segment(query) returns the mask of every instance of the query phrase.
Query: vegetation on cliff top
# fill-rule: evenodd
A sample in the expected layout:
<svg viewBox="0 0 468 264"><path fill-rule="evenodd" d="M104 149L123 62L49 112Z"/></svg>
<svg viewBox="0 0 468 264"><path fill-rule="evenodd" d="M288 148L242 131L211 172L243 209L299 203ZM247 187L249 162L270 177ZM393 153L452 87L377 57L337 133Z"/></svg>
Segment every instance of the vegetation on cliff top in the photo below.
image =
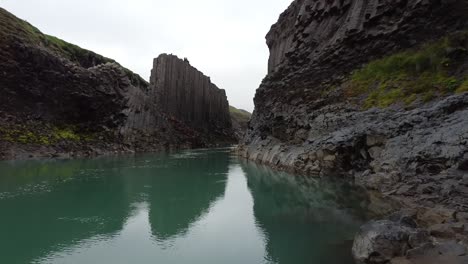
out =
<svg viewBox="0 0 468 264"><path fill-rule="evenodd" d="M238 109L232 106L229 106L229 110L232 118L236 120L241 123L245 123L249 122L251 115L252 114L242 109Z"/></svg>
<svg viewBox="0 0 468 264"><path fill-rule="evenodd" d="M425 45L416 50L407 50L369 63L352 74L350 83L346 91L347 95L351 97L366 95L364 102L364 108L379 107L384 108L398 102L403 102L407 105L418 99L427 102L434 98L456 92L468 91L468 79L465 72L459 70L460 66L468 60L468 32L453 34L433 43Z"/></svg>
<svg viewBox="0 0 468 264"><path fill-rule="evenodd" d="M80 65L85 68L93 67L100 64L111 63L119 64L115 61L75 45L67 42L56 37L44 34L38 29L26 21L18 18L4 9L0 7L0 49L19 39L21 43L33 46L44 47L58 55ZM138 75L127 69L122 67L133 84L139 87L147 87L147 82Z"/></svg>
<svg viewBox="0 0 468 264"><path fill-rule="evenodd" d="M16 17L4 9L0 8L0 35L5 43L6 45L12 38L19 39L23 43L31 45L35 45L45 47L65 57L71 61L78 63L81 63L84 57L92 57L96 60L96 64L100 64L114 61L72 44L50 35L43 34L41 31L29 23Z"/></svg>

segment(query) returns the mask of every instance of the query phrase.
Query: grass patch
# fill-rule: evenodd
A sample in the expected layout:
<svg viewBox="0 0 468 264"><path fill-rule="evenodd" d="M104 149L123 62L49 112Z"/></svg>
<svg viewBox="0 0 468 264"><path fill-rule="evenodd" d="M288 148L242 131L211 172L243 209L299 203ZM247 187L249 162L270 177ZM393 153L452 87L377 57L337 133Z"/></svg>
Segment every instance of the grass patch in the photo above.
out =
<svg viewBox="0 0 468 264"><path fill-rule="evenodd" d="M244 110L235 108L236 107L229 106L230 115L236 120L241 123L247 123L250 119L251 115L252 114Z"/></svg>
<svg viewBox="0 0 468 264"><path fill-rule="evenodd" d="M39 46L44 47L56 54L82 66L82 67L87 68L101 64L110 63L118 63L111 59L82 48L76 45L67 42L56 37L44 34L38 29L26 21L18 18L4 9L0 7L0 49L11 44L11 42L20 39L23 44L27 44L33 46ZM132 84L138 87L147 88L147 82L138 75L123 67L122 67L129 78Z"/></svg>
<svg viewBox="0 0 468 264"><path fill-rule="evenodd" d="M50 35L41 34L41 41L45 46L53 49L71 61L78 63L85 67L90 67L90 64L86 65L84 61L91 57L96 57L96 64L101 64L109 62L113 62L113 60L104 57L93 53L93 52L83 49L76 45L69 43L58 38Z"/></svg>
<svg viewBox="0 0 468 264"><path fill-rule="evenodd" d="M28 129L28 127L24 125L17 125L12 127L0 127L0 140L2 140L13 143L30 144L44 145L46 146L55 144L61 141L78 142L88 142L94 140L95 136L96 135L84 133L79 133L72 127L51 127L46 128L42 127L40 130L40 133L36 126L34 129Z"/></svg>
<svg viewBox="0 0 468 264"><path fill-rule="evenodd" d="M468 77L458 88L456 91L456 93L459 93L468 92Z"/></svg>
<svg viewBox="0 0 468 264"><path fill-rule="evenodd" d="M346 95L352 97L363 95L368 95L364 102L364 108L377 107L387 107L397 102L403 102L406 104L410 104L420 97L423 101L429 101L438 96L461 91L466 88L467 84L460 78L458 78L452 74L453 70L463 61L468 59L468 32L461 32L446 37L436 42L423 46L417 50L407 50L369 63L352 74L349 87L347 88Z"/></svg>
<svg viewBox="0 0 468 264"><path fill-rule="evenodd" d="M81 137L74 131L70 128L64 128L58 129L60 128L54 128L54 132L52 135L54 138L59 139L74 141L80 141L81 139Z"/></svg>

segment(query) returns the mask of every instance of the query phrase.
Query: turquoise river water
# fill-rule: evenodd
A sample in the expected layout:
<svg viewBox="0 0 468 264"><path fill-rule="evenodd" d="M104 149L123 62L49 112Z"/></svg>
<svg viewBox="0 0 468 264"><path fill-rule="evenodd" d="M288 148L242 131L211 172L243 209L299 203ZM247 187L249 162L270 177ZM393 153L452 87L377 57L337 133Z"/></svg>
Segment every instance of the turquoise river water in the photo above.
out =
<svg viewBox="0 0 468 264"><path fill-rule="evenodd" d="M344 264L353 263L350 251L353 236L364 218L366 198L361 191L344 183L329 183L273 171L267 168L240 160L230 153L230 149L184 151L170 154L153 154L74 160L0 162L0 263L11 264L30 263L111 264L127 263L198 264Z"/></svg>

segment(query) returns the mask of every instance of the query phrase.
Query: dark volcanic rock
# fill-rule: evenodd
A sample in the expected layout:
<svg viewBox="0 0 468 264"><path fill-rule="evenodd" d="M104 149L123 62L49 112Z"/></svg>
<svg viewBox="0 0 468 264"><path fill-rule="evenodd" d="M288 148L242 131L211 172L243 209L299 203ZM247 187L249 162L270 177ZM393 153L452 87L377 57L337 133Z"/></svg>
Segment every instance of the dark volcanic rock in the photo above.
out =
<svg viewBox="0 0 468 264"><path fill-rule="evenodd" d="M465 1L328 1L296 0L283 14L267 35L267 42L270 49L269 73L257 91L255 98L255 109L244 144L243 155L275 165L290 167L294 164L303 165L298 170L318 174L324 169L306 163L304 154L314 162L317 158L309 152L321 150L320 157L329 159L324 167L327 171L330 167L348 170L357 168L365 171L372 159L387 156L382 147L394 144L389 139L413 130L413 126L431 128L442 122L451 122L450 116L454 113L465 123L462 112L466 107L465 96L450 99L442 108L431 106L426 110L401 111L373 109L366 112L346 101L346 95L339 93L326 97L322 95L324 89L334 83L341 83L349 73L364 63L385 54L432 40L447 33L468 27L468 9ZM421 157L419 162L427 162L420 170L435 173L444 169L432 157L428 159ZM459 160L463 148L457 151L456 147L450 147L451 154L437 151L451 160L454 155ZM465 142L463 126L453 122L453 126L462 126L453 137L462 137L451 145ZM366 137L376 137L380 140L379 144L366 146ZM374 180L391 182L401 176L395 174L391 176L386 173L387 177ZM334 159L332 153L347 153L347 157ZM319 145L305 151L297 148ZM460 161L458 167L464 168L464 161ZM418 142L405 142L410 147ZM436 129L448 129L439 125ZM379 169L391 171L385 166ZM421 132L421 136L432 131ZM410 137L401 141L414 140ZM262 151L261 156L255 149Z"/></svg>
<svg viewBox="0 0 468 264"><path fill-rule="evenodd" d="M70 54L56 43L56 39L50 36L44 35L26 22L19 19L0 8L0 48L0 71L3 75L0 79L0 86L2 93L0 99L1 111L9 113L13 113L19 118L32 118L61 123L77 123L93 127L103 126L116 127L122 124L124 118L119 112L126 104L125 93L132 89L144 89L148 84L140 78L109 59L66 43L66 48L75 49L74 53ZM138 80L132 83L132 79Z"/></svg>
<svg viewBox="0 0 468 264"><path fill-rule="evenodd" d="M271 79L280 78L286 82L285 75L301 77L301 81L311 81L328 79L330 74L339 74L351 70L361 63L368 61L370 58L414 45L419 42L445 35L448 31L452 31L466 27L466 1L462 0L445 1L425 0L403 1L355 0L333 1L319 0L295 0L272 27L266 37L268 46L270 50L269 71ZM312 70L315 74L306 76L306 72Z"/></svg>
<svg viewBox="0 0 468 264"><path fill-rule="evenodd" d="M210 78L206 76L191 65L187 59L182 60L173 55L162 54L154 60L154 64L150 80L150 89L154 89L158 99L158 103L162 111L185 123L194 128L214 134L219 133L227 138L231 137L231 121L229 111L229 104L224 90L220 89L211 82Z"/></svg>
<svg viewBox="0 0 468 264"><path fill-rule="evenodd" d="M361 104L365 99L346 93L353 72L365 64L409 48L416 50L443 37L466 33L468 29L468 2L463 0L443 1L422 0L412 1L349 1L295 0L272 27L266 38L270 51L269 72L257 91L255 98L255 110L249 124L249 128L238 150L241 156L279 168L315 177L343 177L372 189L378 190L408 207L421 209L416 221L424 229L439 223L444 225L433 227L434 235L465 237L461 232L457 233L449 222L434 223L442 218L448 219L468 211L468 190L465 180L468 146L468 93L443 93L431 101L422 102L409 106L399 103L386 107L368 109ZM454 75L464 81L468 75L468 59L462 48L451 69ZM451 211L451 217L430 217L431 211L419 208L438 208L442 211ZM397 256L399 251L391 249L391 254ZM393 88L379 87L386 92Z"/></svg>
<svg viewBox="0 0 468 264"><path fill-rule="evenodd" d="M250 120L252 114L242 109L238 109L232 106L230 106L230 112L232 125L235 136L238 140L241 140L244 136L248 128L248 124Z"/></svg>
<svg viewBox="0 0 468 264"><path fill-rule="evenodd" d="M415 264L432 263L443 263L452 264L465 263L467 248L465 244L452 240L445 240L435 239L429 236L428 232L415 226L408 225L403 221L382 220L378 221L372 221L362 226L355 238L352 251L357 263L375 264L382 263L411 263Z"/></svg>
<svg viewBox="0 0 468 264"><path fill-rule="evenodd" d="M224 91L209 83L209 79L183 61L164 55L160 57L153 73L151 85L138 76L112 60L51 36L45 35L28 23L0 8L0 99L0 159L91 155L127 151L151 151L169 148L209 146L234 142L227 101Z"/></svg>
<svg viewBox="0 0 468 264"><path fill-rule="evenodd" d="M347 177L365 186L419 202L426 207L442 204L461 211L467 210L466 187L462 184L468 146L468 94L453 95L411 108L405 108L397 105L389 108L374 108L366 110L348 100L343 90L338 89L333 93L323 93L325 89L335 84L339 86L346 82L350 72L369 60L409 47L419 45L451 32L468 28L468 3L463 1L326 1L296 0L283 14L267 35L267 42L270 49L269 72L255 95L255 109L247 133L239 150L240 155L250 159L313 176L334 176ZM468 61L461 61L456 71L468 76Z"/></svg>
<svg viewBox="0 0 468 264"><path fill-rule="evenodd" d="M361 227L360 231L357 235L353 247L353 253L358 263L386 263L396 256L400 256L404 254L408 247L408 242L410 235L414 229L386 220L371 222Z"/></svg>

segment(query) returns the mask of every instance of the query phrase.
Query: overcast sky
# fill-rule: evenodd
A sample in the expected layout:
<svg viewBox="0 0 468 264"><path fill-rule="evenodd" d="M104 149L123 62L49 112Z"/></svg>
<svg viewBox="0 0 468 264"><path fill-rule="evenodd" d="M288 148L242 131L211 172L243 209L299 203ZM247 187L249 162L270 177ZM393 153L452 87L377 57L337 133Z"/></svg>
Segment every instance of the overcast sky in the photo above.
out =
<svg viewBox="0 0 468 264"><path fill-rule="evenodd" d="M78 1L56 0L0 0L0 6L36 26L44 33L55 36L115 60L148 80L153 58L162 53L173 53L182 58L187 57L194 66L210 77L215 84L226 90L231 105L251 111L253 110L253 95L267 71L268 50L264 38L271 25L276 22L280 14L285 10L292 0L114 0L82 0Z"/></svg>

